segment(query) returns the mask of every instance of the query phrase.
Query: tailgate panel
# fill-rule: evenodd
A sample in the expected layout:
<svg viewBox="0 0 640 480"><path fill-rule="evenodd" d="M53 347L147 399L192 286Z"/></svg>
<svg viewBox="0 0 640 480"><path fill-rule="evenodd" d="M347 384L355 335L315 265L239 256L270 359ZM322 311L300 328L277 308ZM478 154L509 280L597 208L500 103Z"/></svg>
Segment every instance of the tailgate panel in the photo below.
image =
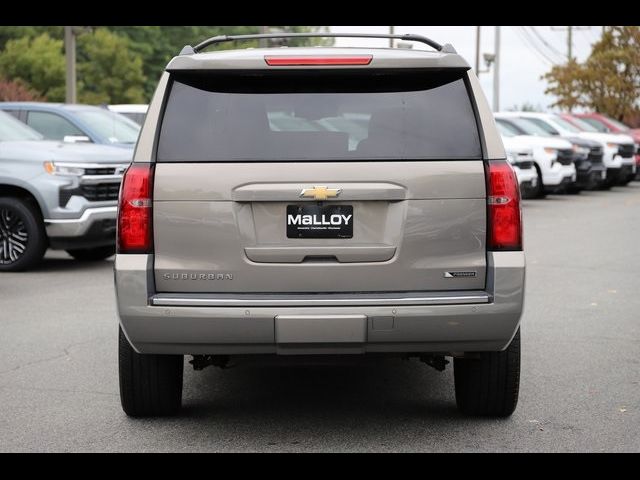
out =
<svg viewBox="0 0 640 480"><path fill-rule="evenodd" d="M484 288L486 264L486 211L484 169L482 160L439 162L371 162L213 164L156 164L154 199L155 277L157 292L265 293L280 292L352 292L477 290ZM287 205L315 200L300 198L300 191L318 185L325 185L342 190L337 198L324 201L354 206L353 238L287 238L285 221ZM447 271L475 271L475 276L445 277Z"/></svg>

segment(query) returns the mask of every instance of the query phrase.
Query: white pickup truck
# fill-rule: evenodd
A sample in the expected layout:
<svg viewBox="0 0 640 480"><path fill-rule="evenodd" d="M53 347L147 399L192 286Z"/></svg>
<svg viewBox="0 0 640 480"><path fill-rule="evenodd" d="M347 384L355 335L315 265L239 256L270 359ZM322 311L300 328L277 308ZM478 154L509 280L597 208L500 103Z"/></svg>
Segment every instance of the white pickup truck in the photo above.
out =
<svg viewBox="0 0 640 480"><path fill-rule="evenodd" d="M534 164L539 180L533 196L537 198L543 197L548 193L556 193L563 192L577 181L577 174L573 159L573 145L566 140L546 136L522 135L511 126L509 122L505 121L502 113L497 113L495 117L498 128L503 138L511 138L512 143L517 141L523 147L531 148L533 152Z"/></svg>

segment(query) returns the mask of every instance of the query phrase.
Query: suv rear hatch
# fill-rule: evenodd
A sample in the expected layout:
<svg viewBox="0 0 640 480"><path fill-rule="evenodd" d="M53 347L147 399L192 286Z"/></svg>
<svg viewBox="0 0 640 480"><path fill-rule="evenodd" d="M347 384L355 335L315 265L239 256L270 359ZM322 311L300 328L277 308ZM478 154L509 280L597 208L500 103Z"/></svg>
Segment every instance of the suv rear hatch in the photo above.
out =
<svg viewBox="0 0 640 480"><path fill-rule="evenodd" d="M280 69L272 70L171 72L156 153L153 211L156 291L160 292L265 293L392 292L480 290L485 286L486 258L486 185L479 134L465 69Z"/></svg>

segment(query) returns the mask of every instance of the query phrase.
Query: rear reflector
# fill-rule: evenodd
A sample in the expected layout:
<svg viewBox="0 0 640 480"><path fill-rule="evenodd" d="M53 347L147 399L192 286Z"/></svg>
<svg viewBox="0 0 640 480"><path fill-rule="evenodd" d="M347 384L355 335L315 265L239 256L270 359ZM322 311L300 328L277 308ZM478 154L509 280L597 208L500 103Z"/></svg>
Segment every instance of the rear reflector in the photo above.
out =
<svg viewBox="0 0 640 480"><path fill-rule="evenodd" d="M487 170L488 180L487 196L488 210L488 235L487 244L489 250L522 250L522 230L520 196L520 191L517 177L513 168L506 160L489 161Z"/></svg>
<svg viewBox="0 0 640 480"><path fill-rule="evenodd" d="M153 253L152 216L153 164L147 163L132 163L124 175L120 192L118 214L117 245L117 253Z"/></svg>
<svg viewBox="0 0 640 480"><path fill-rule="evenodd" d="M369 65L372 60L372 55L352 56L346 56L341 56L265 56L264 58L266 63L271 66L319 66L330 65L334 66L339 65Z"/></svg>

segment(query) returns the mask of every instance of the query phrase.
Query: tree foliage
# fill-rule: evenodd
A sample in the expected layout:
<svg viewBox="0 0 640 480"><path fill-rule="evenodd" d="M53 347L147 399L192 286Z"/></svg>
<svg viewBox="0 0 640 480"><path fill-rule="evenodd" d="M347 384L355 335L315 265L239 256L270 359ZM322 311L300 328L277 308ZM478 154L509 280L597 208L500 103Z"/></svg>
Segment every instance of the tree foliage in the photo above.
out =
<svg viewBox="0 0 640 480"><path fill-rule="evenodd" d="M106 27L94 27L93 31L79 35L77 53L77 76L79 101L90 103L149 102L158 80L165 66L173 56L177 55L183 46L189 44L194 45L211 36L259 33L259 26L110 26ZM63 43L64 29L58 26L34 27L0 26L0 75L10 80L20 80L22 84L51 101L63 101L65 96L65 64ZM270 31L297 32L326 32L328 27L296 26L272 26ZM287 44L292 46L305 45L332 44L332 40L312 38L288 40ZM210 50L243 47L258 47L258 41L248 41L241 44L230 42L210 47Z"/></svg>
<svg viewBox="0 0 640 480"><path fill-rule="evenodd" d="M0 77L0 101L42 101L47 100L43 97L42 97L36 92L26 86L19 80L6 80Z"/></svg>
<svg viewBox="0 0 640 480"><path fill-rule="evenodd" d="M219 35L239 35L254 34L259 32L259 26L109 26L110 30L129 39L131 50L143 57L143 72L146 77L145 90L145 97L150 99L160 76L165 67L172 57L176 56L185 45L195 45L208 38ZM290 26L273 26L269 30L294 33L315 32L326 32L328 27ZM326 40L310 38L290 40L288 45L295 46L326 44ZM212 46L208 50L237 48L239 44L232 42L227 42ZM246 41L240 44L244 47L258 47L258 41Z"/></svg>
<svg viewBox="0 0 640 480"><path fill-rule="evenodd" d="M104 103L142 103L146 100L144 92L145 77L143 73L143 62L141 56L129 50L129 40L102 27L92 32L80 35L78 39L78 68L79 92L78 96L81 103L97 104Z"/></svg>
<svg viewBox="0 0 640 480"><path fill-rule="evenodd" d="M7 79L19 81L28 86L39 94L51 101L63 101L65 96L65 62L63 52L63 40L54 39L50 37L48 33L42 33L35 37L24 37L7 41L4 50L0 55L0 74Z"/></svg>
<svg viewBox="0 0 640 480"><path fill-rule="evenodd" d="M553 67L543 78L547 80L549 85L545 93L553 94L557 99L553 106L570 111L575 108L582 107L602 113L622 121L638 116L640 109L640 26L617 26L607 28L599 42L595 43L589 58L581 65L574 60L566 65Z"/></svg>

